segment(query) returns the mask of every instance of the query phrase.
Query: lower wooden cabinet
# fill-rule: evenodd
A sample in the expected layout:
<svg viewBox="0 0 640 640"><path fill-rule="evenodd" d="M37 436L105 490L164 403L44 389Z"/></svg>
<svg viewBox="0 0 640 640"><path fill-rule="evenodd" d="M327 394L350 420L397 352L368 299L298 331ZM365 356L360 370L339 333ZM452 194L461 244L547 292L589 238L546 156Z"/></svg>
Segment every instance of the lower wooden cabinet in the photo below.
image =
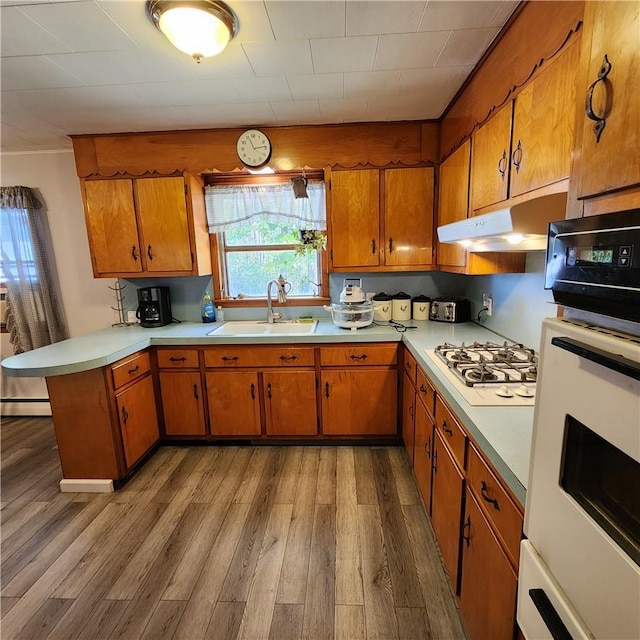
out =
<svg viewBox="0 0 640 640"><path fill-rule="evenodd" d="M405 373L403 377L402 406L402 437L409 460L412 465L415 464L415 440L416 406L418 402L416 398L416 392L411 380L411 377Z"/></svg>
<svg viewBox="0 0 640 640"><path fill-rule="evenodd" d="M291 436L316 435L318 430L316 399L316 376L314 371L286 370L288 371L264 371L263 376L266 435Z"/></svg>
<svg viewBox="0 0 640 640"><path fill-rule="evenodd" d="M434 445L434 424L432 419L419 397L415 402L415 423L414 474L427 514L431 515L432 485L432 456Z"/></svg>
<svg viewBox="0 0 640 640"><path fill-rule="evenodd" d="M471 639L512 640L514 635L517 587L517 575L494 532L482 512L472 492L467 487L465 513L462 529L462 570L460 588L460 604L467 628Z"/></svg>
<svg viewBox="0 0 640 640"><path fill-rule="evenodd" d="M397 435L397 398L398 388L396 369L373 369L354 370L323 370L321 376L322 412L323 435Z"/></svg>
<svg viewBox="0 0 640 640"><path fill-rule="evenodd" d="M258 376L257 371L221 371L206 373L207 396L211 434L223 436L261 436L260 406Z"/></svg>
<svg viewBox="0 0 640 640"><path fill-rule="evenodd" d="M165 435L170 436L202 436L206 434L204 411L203 391L201 381L200 371L161 371L159 375L162 411L163 409Z"/></svg>
<svg viewBox="0 0 640 640"><path fill-rule="evenodd" d="M447 571L455 590L458 582L460 529L464 481L464 475L455 462L437 429L434 433L432 494L431 513L432 524Z"/></svg>
<svg viewBox="0 0 640 640"><path fill-rule="evenodd" d="M154 390L151 376L146 376L116 395L116 400L118 416L127 468L131 468L159 439L158 423Z"/></svg>

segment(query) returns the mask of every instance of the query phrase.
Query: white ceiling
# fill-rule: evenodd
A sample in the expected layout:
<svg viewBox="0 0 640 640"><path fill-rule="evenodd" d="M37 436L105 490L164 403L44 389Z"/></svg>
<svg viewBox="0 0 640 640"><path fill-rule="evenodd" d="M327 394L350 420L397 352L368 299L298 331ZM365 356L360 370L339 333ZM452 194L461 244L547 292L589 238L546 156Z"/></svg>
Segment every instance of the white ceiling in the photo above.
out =
<svg viewBox="0 0 640 640"><path fill-rule="evenodd" d="M226 0L239 19L239 33L221 55L197 63L175 49L147 18L144 0L0 0L1 42L1 151L64 149L72 147L67 135L223 127L274 126L372 121L417 120L438 118L519 2L515 0L371 0Z"/></svg>

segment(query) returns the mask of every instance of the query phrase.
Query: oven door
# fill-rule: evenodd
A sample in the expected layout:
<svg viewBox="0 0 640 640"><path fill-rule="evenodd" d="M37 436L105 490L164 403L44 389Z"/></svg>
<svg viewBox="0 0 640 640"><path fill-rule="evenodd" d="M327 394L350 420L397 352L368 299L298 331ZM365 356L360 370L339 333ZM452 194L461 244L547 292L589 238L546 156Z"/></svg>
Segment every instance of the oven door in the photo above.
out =
<svg viewBox="0 0 640 640"><path fill-rule="evenodd" d="M541 358L534 423L532 457L525 515L525 533L570 604L595 638L640 639L640 341L627 340L565 320L546 320L543 324Z"/></svg>

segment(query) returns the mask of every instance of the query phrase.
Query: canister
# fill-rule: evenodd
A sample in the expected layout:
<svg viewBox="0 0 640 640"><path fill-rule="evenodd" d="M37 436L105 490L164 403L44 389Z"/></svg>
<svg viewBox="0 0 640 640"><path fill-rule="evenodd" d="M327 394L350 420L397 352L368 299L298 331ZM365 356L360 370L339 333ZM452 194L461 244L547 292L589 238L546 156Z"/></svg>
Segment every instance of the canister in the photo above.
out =
<svg viewBox="0 0 640 640"><path fill-rule="evenodd" d="M392 317L392 296L382 292L373 296L372 300L374 313L374 321L388 322Z"/></svg>
<svg viewBox="0 0 640 640"><path fill-rule="evenodd" d="M392 320L400 322L410 320L411 318L411 296L403 291L392 296Z"/></svg>
<svg viewBox="0 0 640 640"><path fill-rule="evenodd" d="M430 298L423 295L419 295L412 299L412 318L415 320L429 320Z"/></svg>

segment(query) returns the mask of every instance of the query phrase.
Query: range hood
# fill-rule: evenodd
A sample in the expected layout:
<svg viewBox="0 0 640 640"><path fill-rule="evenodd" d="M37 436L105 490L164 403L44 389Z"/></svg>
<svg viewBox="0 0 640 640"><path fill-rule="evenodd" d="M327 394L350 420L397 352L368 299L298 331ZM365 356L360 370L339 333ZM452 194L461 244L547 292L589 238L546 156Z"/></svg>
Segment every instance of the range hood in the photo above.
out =
<svg viewBox="0 0 640 640"><path fill-rule="evenodd" d="M567 193L559 193L542 197L493 212L472 217L436 228L440 243L459 243L469 251L475 252L534 251L545 251L547 246L548 223L565 219Z"/></svg>

